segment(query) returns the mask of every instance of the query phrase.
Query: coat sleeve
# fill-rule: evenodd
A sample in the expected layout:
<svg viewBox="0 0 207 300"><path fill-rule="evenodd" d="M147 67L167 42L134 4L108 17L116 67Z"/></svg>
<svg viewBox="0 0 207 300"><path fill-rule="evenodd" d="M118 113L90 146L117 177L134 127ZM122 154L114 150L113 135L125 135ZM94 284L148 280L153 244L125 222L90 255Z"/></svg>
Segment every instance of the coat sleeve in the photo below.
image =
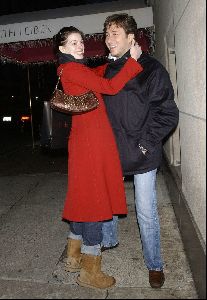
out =
<svg viewBox="0 0 207 300"><path fill-rule="evenodd" d="M99 76L104 77L105 72L107 65L108 64L106 64L93 68L90 69L95 73L95 74Z"/></svg>
<svg viewBox="0 0 207 300"><path fill-rule="evenodd" d="M75 63L70 63L64 68L62 76L62 80L67 84L67 82L71 84L72 83L83 87L89 90L100 93L113 95L119 92L124 86L128 81L134 77L143 70L142 66L132 58L129 58L126 62L124 66L117 75L116 75L111 79L107 79L99 76L89 68L81 64Z"/></svg>
<svg viewBox="0 0 207 300"><path fill-rule="evenodd" d="M143 132L140 144L150 152L152 153L155 145L161 142L177 125L179 117L179 112L176 104L174 100L174 91L167 71L162 67L158 67L160 68L155 69L148 80L149 80L148 87L149 111L149 118L148 126L145 132Z"/></svg>

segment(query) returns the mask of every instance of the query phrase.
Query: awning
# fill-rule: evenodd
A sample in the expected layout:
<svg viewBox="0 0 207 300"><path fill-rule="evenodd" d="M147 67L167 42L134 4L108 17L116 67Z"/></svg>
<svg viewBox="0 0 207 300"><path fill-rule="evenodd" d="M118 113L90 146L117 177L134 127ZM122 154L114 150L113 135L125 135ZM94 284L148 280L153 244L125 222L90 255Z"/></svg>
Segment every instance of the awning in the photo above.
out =
<svg viewBox="0 0 207 300"><path fill-rule="evenodd" d="M18 63L22 64L39 63L48 63L56 61L53 51L52 39L40 39L42 40L25 41L9 43L0 44L0 58L2 61ZM106 56L108 52L104 42L104 38L103 34L97 33L98 34L86 35L85 46L85 58L99 57ZM147 28L143 29L139 29L137 35L137 41L141 46L143 51L148 52L152 52L152 32Z"/></svg>

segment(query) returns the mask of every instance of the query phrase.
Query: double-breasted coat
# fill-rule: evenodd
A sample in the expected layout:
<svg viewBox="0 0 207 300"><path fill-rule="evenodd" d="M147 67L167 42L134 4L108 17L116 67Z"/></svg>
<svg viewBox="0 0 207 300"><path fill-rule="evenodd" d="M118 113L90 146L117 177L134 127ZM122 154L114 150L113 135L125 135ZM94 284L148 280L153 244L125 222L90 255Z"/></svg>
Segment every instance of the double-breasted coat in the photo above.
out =
<svg viewBox="0 0 207 300"><path fill-rule="evenodd" d="M63 212L63 219L79 222L93 222L111 219L113 215L120 214L127 214L127 207L119 155L111 126L107 116L104 103L101 94L115 94L125 86L126 82L142 71L142 67L134 59L129 58L120 72L113 79L106 79L100 76L105 70L106 65L98 68L96 72L82 64L75 62L68 62L59 66L58 73L62 69L61 81L64 92L73 95L79 95L91 90L95 93L99 100L99 106L92 111L72 116L72 125L68 145L68 187Z"/></svg>

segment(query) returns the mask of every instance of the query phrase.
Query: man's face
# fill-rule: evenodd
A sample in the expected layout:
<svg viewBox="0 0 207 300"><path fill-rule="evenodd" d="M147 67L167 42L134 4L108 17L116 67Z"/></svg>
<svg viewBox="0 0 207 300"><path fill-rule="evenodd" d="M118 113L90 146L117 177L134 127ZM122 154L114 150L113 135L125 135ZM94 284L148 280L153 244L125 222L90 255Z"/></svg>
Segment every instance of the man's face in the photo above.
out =
<svg viewBox="0 0 207 300"><path fill-rule="evenodd" d="M134 37L134 34L129 34L127 35L122 27L118 27L116 24L112 24L111 26L107 27L106 33L105 42L112 56L114 56L118 58L122 57L126 52L130 49L132 41Z"/></svg>

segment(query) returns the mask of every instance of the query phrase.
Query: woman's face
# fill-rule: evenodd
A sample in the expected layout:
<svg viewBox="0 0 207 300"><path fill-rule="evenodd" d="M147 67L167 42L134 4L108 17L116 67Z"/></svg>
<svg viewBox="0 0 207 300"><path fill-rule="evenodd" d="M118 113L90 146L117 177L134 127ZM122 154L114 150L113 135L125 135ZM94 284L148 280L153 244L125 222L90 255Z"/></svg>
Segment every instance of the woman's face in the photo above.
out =
<svg viewBox="0 0 207 300"><path fill-rule="evenodd" d="M59 49L62 53L69 54L70 54L76 59L83 59L84 55L84 44L83 40L81 36L81 34L77 33L72 33L68 36L66 44L64 46L60 46Z"/></svg>

